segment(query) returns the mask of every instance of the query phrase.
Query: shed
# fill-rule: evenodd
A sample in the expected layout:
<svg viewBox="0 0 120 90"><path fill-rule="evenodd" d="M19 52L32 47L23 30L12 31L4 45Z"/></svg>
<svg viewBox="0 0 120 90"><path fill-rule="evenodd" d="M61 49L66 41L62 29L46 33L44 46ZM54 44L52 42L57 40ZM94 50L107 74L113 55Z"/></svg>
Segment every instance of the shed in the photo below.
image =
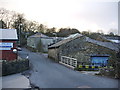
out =
<svg viewBox="0 0 120 90"><path fill-rule="evenodd" d="M77 35L73 37L71 36L60 41L48 47L48 57L54 59L57 63L60 59L59 52L61 48L60 47L65 44L75 39L80 37L82 35L78 34L80 35Z"/></svg>
<svg viewBox="0 0 120 90"><path fill-rule="evenodd" d="M103 64L107 65L108 62L113 62L116 58L116 52L118 52L119 48L118 50L119 45L115 43L109 42L104 42L95 40L85 36L79 35L71 38L68 38L59 42L55 44L50 46L48 51L48 55L49 57L55 59L58 63L61 59L61 56L65 56L77 59L78 64L97 64L101 65Z"/></svg>
<svg viewBox="0 0 120 90"><path fill-rule="evenodd" d="M27 46L28 46L32 48L37 49L38 44L40 43L41 45L41 49L44 51L42 52L47 52L48 50L48 44L49 46L52 42L53 44L53 38L47 36L41 33L37 33L27 38Z"/></svg>
<svg viewBox="0 0 120 90"><path fill-rule="evenodd" d="M16 41L18 40L17 33L16 29L0 29L0 59L3 60L13 60L17 59L17 48L16 49L17 45L17 42ZM14 52L15 50L16 52L16 53Z"/></svg>

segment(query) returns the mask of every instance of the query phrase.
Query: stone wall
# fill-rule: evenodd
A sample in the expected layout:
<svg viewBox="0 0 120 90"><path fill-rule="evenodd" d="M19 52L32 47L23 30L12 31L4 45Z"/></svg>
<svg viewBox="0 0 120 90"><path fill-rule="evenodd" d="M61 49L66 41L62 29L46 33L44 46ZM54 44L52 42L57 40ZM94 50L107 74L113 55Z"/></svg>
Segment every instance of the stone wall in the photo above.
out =
<svg viewBox="0 0 120 90"><path fill-rule="evenodd" d="M67 43L61 46L59 50L59 61L61 56L66 56L75 58L79 61L77 62L88 64L90 64L91 59L91 55L106 55L106 54L110 56L109 59L110 62L114 62L116 59L116 53L115 51L105 47L98 45L97 44L86 41L86 38L84 37L82 37L78 38Z"/></svg>
<svg viewBox="0 0 120 90"><path fill-rule="evenodd" d="M38 43L40 40L40 38L29 37L27 40L27 46L34 48L36 48Z"/></svg>
<svg viewBox="0 0 120 90"><path fill-rule="evenodd" d="M53 39L51 38L41 38L41 40L44 52L48 52L48 44L49 46L52 42L53 44Z"/></svg>
<svg viewBox="0 0 120 90"><path fill-rule="evenodd" d="M54 61L58 62L58 56L59 48L54 48L52 49L48 49L48 57L52 59L54 59Z"/></svg>
<svg viewBox="0 0 120 90"><path fill-rule="evenodd" d="M29 37L27 40L27 46L37 49L37 46L41 39L41 44L43 52L48 52L48 45L52 43L53 43L53 39L51 38L47 38L33 37Z"/></svg>

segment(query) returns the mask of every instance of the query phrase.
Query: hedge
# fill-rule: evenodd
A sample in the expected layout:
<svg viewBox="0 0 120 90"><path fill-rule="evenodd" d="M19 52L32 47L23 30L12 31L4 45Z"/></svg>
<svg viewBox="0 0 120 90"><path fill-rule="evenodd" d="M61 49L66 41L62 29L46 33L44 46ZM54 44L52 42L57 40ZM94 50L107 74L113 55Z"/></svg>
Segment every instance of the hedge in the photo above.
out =
<svg viewBox="0 0 120 90"><path fill-rule="evenodd" d="M29 60L27 59L23 59L21 60L7 61L3 61L2 64L2 76L10 75L11 74L20 73L21 72L29 69Z"/></svg>

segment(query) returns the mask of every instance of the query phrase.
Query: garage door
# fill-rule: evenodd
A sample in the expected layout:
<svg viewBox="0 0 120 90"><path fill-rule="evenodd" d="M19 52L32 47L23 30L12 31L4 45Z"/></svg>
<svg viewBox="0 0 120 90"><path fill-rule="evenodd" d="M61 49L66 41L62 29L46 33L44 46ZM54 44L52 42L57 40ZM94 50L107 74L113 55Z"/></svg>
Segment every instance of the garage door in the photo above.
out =
<svg viewBox="0 0 120 90"><path fill-rule="evenodd" d="M93 56L95 57L91 57L91 61L93 65L106 66L108 62L108 57L97 57Z"/></svg>

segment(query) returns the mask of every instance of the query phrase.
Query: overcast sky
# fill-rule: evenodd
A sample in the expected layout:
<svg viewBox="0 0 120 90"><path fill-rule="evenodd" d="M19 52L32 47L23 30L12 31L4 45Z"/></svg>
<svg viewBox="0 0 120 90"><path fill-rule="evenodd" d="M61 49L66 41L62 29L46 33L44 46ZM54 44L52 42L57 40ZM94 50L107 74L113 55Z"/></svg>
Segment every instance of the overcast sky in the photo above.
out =
<svg viewBox="0 0 120 90"><path fill-rule="evenodd" d="M98 30L102 30L105 32L103 33L108 33L110 31L114 31L116 34L118 31L118 1L120 0L0 0L0 6L9 10L13 10L22 13L24 13L26 18L29 20L34 20L46 25L49 27L58 27L56 28L67 27L76 28L80 30L81 31L88 30L94 32Z"/></svg>

